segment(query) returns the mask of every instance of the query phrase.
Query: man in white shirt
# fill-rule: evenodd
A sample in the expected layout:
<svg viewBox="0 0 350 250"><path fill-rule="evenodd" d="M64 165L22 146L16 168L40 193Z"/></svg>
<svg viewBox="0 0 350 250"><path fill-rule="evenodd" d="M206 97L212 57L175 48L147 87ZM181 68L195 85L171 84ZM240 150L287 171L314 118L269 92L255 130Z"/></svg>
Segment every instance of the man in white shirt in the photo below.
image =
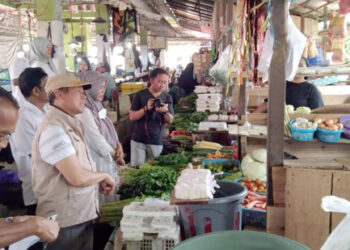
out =
<svg viewBox="0 0 350 250"><path fill-rule="evenodd" d="M19 88L18 83L19 80L18 79L20 75L24 70L25 68L29 67L29 63L27 59L23 57L18 57L20 58L17 58L10 64L9 69L10 78L12 83L11 85L12 89L12 94L16 99L19 104L20 108L25 100Z"/></svg>
<svg viewBox="0 0 350 250"><path fill-rule="evenodd" d="M47 81L47 74L40 68L26 68L21 74L18 81L20 90L26 100L23 102L19 111L18 120L15 132L10 137L10 142L12 154L15 160L18 170L19 177L22 182L22 188L24 204L26 205L28 215L35 215L36 205L36 200L34 195L32 186L31 163L32 142L38 126L44 117L47 111L45 106L48 102L48 97L45 91L45 85Z"/></svg>
<svg viewBox="0 0 350 250"><path fill-rule="evenodd" d="M76 250L93 248L93 221L97 218L99 206L97 196L98 189L103 194L109 194L115 189L115 182L109 174L102 172L96 172L96 167L90 155L85 139L85 133L81 122L75 117L84 111L86 98L84 90L92 86L87 83L83 82L72 73L67 73L50 77L45 88L49 96L50 108L37 130L33 141L32 160L32 170L33 190L38 201L36 213L41 216L46 217L54 213L58 215L57 220L61 228L57 241L47 245L47 250L60 250L65 249Z"/></svg>

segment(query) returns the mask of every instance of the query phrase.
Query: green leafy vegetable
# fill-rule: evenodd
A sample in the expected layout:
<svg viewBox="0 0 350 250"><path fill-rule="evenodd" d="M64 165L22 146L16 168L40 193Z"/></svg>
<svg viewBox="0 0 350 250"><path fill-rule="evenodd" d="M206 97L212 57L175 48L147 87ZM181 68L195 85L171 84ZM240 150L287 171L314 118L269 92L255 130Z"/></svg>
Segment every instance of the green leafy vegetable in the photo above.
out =
<svg viewBox="0 0 350 250"><path fill-rule="evenodd" d="M142 164L139 169L133 168L129 168L124 170L124 176L126 183L122 184L119 189L117 193L121 195L121 199L125 199L133 197L144 196L149 196L157 198L161 197L166 193L170 194L180 173L172 168L151 166L148 164Z"/></svg>

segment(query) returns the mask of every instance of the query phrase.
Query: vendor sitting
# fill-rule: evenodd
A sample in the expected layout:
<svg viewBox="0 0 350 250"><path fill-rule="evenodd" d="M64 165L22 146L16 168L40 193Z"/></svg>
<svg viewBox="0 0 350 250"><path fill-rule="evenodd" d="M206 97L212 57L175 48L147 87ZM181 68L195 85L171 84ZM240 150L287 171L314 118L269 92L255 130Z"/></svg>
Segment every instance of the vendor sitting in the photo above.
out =
<svg viewBox="0 0 350 250"><path fill-rule="evenodd" d="M305 81L304 76L296 76L292 82L287 82L286 87L286 105L292 105L296 108L303 106L308 107L311 109L315 109L324 106L322 96L320 92L317 87L310 83ZM309 67L306 59L302 57L299 63L299 67Z"/></svg>
<svg viewBox="0 0 350 250"><path fill-rule="evenodd" d="M317 87L310 83L304 80L304 76L299 76L297 75L291 83L287 81L286 86L286 105L293 105L295 109L303 106L308 107L312 110L324 106L322 96L320 92ZM253 111L253 113L267 113L267 98L265 102L258 106L256 110ZM302 57L299 63L299 67L309 67L306 59Z"/></svg>

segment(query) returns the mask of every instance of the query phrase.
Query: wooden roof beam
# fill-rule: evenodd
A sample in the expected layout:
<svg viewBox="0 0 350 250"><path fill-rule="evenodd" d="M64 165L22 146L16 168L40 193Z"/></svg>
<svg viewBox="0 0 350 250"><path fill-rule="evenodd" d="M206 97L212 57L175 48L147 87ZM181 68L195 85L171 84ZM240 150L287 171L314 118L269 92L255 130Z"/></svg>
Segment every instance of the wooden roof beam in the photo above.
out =
<svg viewBox="0 0 350 250"><path fill-rule="evenodd" d="M193 7L194 6L189 6L185 4L174 1L170 1L167 3L171 6L176 6L186 9L191 10L199 14L200 13L204 13L210 15L212 15L212 10L205 9Z"/></svg>
<svg viewBox="0 0 350 250"><path fill-rule="evenodd" d="M182 8L178 6L172 5L170 5L171 7L172 8L176 10L177 10L190 13L191 14L193 14L199 16L198 12L197 12L190 10ZM213 17L207 14L201 13L201 15L200 16L203 17L209 18L211 20L212 18Z"/></svg>
<svg viewBox="0 0 350 250"><path fill-rule="evenodd" d="M326 3L321 5L313 10L311 10L307 12L302 14L301 16L303 17L309 14L322 8L328 5L338 1L339 0L325 0L326 2Z"/></svg>

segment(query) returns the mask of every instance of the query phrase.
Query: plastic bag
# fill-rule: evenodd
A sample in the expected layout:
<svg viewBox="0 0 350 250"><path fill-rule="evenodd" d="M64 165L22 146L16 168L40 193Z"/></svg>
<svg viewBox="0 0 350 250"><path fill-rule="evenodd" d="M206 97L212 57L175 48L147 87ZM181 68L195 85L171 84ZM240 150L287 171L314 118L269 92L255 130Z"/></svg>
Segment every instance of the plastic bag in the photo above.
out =
<svg viewBox="0 0 350 250"><path fill-rule="evenodd" d="M294 23L290 15L288 17L288 24L287 31L288 29L287 41L287 45L286 66L285 64L286 72L286 80L291 81L293 80L297 71L300 59L303 53L307 39L297 28ZM268 74L272 56L273 52L273 46L274 40L271 34L271 27L268 27L265 38L264 42L263 51L259 61L258 70L263 73L263 82L268 81Z"/></svg>
<svg viewBox="0 0 350 250"><path fill-rule="evenodd" d="M334 196L326 196L322 198L322 202L321 206L325 212L329 212L346 213L346 216L333 231L328 238L321 248L321 250L346 250L350 249L350 203L348 200Z"/></svg>
<svg viewBox="0 0 350 250"><path fill-rule="evenodd" d="M226 86L227 81L227 77L229 69L233 55L232 46L228 45L219 57L218 61L215 64L210 70L209 73L215 80L216 82L220 83L220 85Z"/></svg>

